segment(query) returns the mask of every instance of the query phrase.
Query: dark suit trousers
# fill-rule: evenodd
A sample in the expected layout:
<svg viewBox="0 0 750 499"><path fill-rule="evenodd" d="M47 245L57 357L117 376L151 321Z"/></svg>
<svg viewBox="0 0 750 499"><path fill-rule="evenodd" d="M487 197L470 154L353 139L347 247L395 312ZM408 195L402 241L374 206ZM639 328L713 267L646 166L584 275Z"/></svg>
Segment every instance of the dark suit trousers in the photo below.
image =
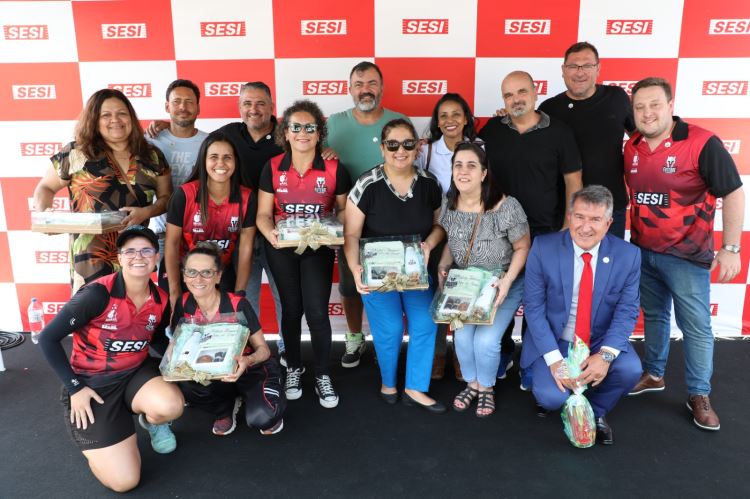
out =
<svg viewBox="0 0 750 499"><path fill-rule="evenodd" d="M602 417L609 413L621 398L629 392L638 381L642 373L642 365L638 356L632 349L626 352L621 352L611 365L605 379L596 387L587 389L584 394L591 404L595 417ZM533 380L532 391L539 405L548 410L556 410L560 408L571 394L570 389L563 392L558 388L543 357L539 357L531 366ZM567 351L568 342L560 341L561 352L565 355Z"/></svg>

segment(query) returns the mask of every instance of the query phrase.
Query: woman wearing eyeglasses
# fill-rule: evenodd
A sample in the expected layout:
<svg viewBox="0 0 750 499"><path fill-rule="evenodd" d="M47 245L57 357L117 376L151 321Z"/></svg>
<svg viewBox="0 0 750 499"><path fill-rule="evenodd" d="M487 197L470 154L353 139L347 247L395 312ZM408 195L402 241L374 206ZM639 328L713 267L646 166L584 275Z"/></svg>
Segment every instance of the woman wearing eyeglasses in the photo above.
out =
<svg viewBox="0 0 750 499"><path fill-rule="evenodd" d="M255 201L250 189L240 185L240 174L237 162L237 153L232 142L221 132L212 132L202 143L191 179L176 190L169 203L165 247L165 260L170 298L173 307L184 291L180 270L180 259L200 241L213 241L223 250L222 261L224 268L220 284L222 290L244 294L249 279L255 231ZM237 263L237 270L232 266L233 258Z"/></svg>
<svg viewBox="0 0 750 499"><path fill-rule="evenodd" d="M430 252L444 237L444 232L437 222L440 211L442 192L437 180L432 176L415 167L417 136L413 125L403 118L387 122L381 133L381 148L384 158L384 163L363 174L356 182L350 193L345 226L345 245L346 257L353 274L358 290L362 295L375 346L382 379L380 394L386 403L395 404L398 398L396 374L399 354L403 336L403 314L407 317L409 339L403 402L407 405L415 405L435 413L445 412L446 407L428 396L435 341L436 326L431 317L429 308L433 293L432 289L368 293L362 282L359 242L362 237L420 235L426 262Z"/></svg>
<svg viewBox="0 0 750 499"><path fill-rule="evenodd" d="M72 439L87 459L91 471L103 485L118 492L124 492L137 486L140 478L141 461L132 414L139 414L139 422L150 434L152 447L156 453L171 453L176 447L176 440L167 423L183 414L184 399L176 385L165 382L158 371L158 362L148 357L149 345L163 351L167 345L165 329L169 321L170 309L167 294L150 281L158 256L158 239L151 230L139 225L133 225L120 233L116 241L120 271L100 278L82 287L40 334L40 346L47 360L63 384L61 400L65 409L65 421ZM73 334L72 349L69 361L61 343L69 334Z"/></svg>
<svg viewBox="0 0 750 499"><path fill-rule="evenodd" d="M215 243L203 242L198 244L187 253L183 266L183 278L188 290L176 304L172 320L172 330L182 320L215 321L221 316L233 321L237 320L247 326L251 332L245 350L237 359L238 367L233 374L206 386L192 381L178 383L186 399L192 406L205 410L214 416L212 433L224 437L236 429L236 416L244 402L244 418L248 427L255 427L264 435L276 434L283 429L283 415L287 401L282 393L281 371L277 361L271 356L257 317L248 301L240 295L218 289L222 274L222 252Z"/></svg>
<svg viewBox="0 0 750 499"><path fill-rule="evenodd" d="M328 304L331 290L334 253L332 248L323 246L316 250L308 248L299 256L293 248L278 248L277 221L291 215L317 217L335 213L343 221L350 181L346 168L336 160L324 160L321 155L322 145L326 132L323 113L315 103L301 99L285 110L280 125L276 130L276 141L286 152L271 159L262 170L259 186L257 225L266 240L266 255L273 276L283 300L281 327L286 350L287 368L285 390L287 399L294 400L302 396L301 377L305 370L301 358L300 343L302 314L306 318L310 332L314 357L315 391L321 405L327 409L338 406L339 397L333 386L328 367L331 348L331 328L328 312Z"/></svg>

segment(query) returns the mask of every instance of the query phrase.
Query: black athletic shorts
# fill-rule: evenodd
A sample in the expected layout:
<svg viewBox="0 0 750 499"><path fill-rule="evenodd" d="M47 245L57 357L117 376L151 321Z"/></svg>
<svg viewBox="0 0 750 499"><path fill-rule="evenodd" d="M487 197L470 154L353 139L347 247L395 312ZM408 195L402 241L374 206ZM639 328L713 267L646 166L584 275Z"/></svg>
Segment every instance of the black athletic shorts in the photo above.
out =
<svg viewBox="0 0 750 499"><path fill-rule="evenodd" d="M92 399L91 404L95 421L94 425L89 422L86 430L76 428L75 423L70 423L70 397L67 390L63 386L61 394L61 401L64 408L64 421L75 444L82 450L87 450L103 448L119 443L135 433L135 429L131 407L136 394L144 384L153 378L161 375L158 369L157 359L148 358L141 366L125 377L117 382L93 389L104 401L103 405Z"/></svg>

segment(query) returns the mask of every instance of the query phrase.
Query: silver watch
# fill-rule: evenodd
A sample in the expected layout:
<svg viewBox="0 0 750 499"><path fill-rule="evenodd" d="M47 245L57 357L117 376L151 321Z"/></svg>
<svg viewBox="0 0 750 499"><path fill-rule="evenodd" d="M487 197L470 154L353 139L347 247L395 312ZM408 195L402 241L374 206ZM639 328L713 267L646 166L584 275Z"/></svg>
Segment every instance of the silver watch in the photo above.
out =
<svg viewBox="0 0 750 499"><path fill-rule="evenodd" d="M611 364L615 359L615 355L611 352L607 350L602 349L597 353L602 357L602 361L603 360L609 364Z"/></svg>
<svg viewBox="0 0 750 499"><path fill-rule="evenodd" d="M722 250L723 249L729 252L736 254L740 253L741 248L740 245L728 244L726 244L722 246Z"/></svg>

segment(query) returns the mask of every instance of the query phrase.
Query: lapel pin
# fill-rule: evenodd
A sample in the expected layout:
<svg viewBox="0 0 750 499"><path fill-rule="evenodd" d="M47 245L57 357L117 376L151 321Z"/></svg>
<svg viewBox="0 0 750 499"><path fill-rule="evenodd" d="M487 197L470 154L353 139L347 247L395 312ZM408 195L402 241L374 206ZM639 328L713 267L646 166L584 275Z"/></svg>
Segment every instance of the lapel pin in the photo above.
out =
<svg viewBox="0 0 750 499"><path fill-rule="evenodd" d="M605 264L609 263L610 259L609 257L605 256L602 260Z"/></svg>

